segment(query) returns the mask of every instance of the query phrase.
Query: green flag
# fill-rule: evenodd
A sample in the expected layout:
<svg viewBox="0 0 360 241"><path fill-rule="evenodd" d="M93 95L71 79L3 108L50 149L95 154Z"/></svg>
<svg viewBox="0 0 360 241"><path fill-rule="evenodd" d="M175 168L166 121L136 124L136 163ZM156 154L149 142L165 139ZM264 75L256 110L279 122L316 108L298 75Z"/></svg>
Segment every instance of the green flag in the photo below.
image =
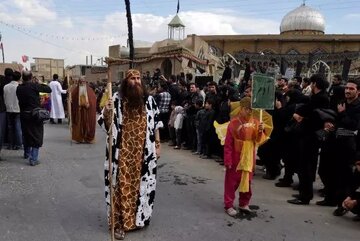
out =
<svg viewBox="0 0 360 241"><path fill-rule="evenodd" d="M273 76L266 75L262 74L255 74L253 75L252 86L252 108L257 109L261 109L272 110L274 109L275 97L275 80Z"/></svg>

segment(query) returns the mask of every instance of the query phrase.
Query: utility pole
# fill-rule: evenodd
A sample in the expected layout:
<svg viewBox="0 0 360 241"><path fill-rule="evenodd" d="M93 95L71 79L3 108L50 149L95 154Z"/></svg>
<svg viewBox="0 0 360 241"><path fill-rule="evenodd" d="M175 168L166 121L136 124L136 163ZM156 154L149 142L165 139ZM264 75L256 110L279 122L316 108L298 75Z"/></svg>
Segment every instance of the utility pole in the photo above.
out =
<svg viewBox="0 0 360 241"><path fill-rule="evenodd" d="M2 51L2 55L3 63L5 63L4 52L4 47L2 41L2 35L0 32L0 42Z"/></svg>

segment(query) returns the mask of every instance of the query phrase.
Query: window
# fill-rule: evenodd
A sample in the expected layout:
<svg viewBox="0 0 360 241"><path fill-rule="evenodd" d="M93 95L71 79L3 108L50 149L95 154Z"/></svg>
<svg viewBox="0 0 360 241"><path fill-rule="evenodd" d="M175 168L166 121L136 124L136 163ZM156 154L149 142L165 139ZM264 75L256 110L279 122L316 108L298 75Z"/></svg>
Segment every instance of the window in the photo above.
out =
<svg viewBox="0 0 360 241"><path fill-rule="evenodd" d="M81 66L81 75L84 76L86 72L86 66Z"/></svg>

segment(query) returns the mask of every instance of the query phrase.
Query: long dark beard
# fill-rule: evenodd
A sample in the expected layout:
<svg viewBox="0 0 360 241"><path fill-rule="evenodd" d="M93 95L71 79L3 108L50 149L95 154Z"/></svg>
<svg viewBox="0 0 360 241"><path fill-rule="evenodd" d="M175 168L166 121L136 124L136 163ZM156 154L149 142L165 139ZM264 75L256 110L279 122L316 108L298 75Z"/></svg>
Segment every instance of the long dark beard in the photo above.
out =
<svg viewBox="0 0 360 241"><path fill-rule="evenodd" d="M129 85L128 81L124 80L121 85L120 90L120 94L122 98L126 100L129 107L138 110L144 107L144 98L145 92L143 86L140 84L136 84L133 86Z"/></svg>

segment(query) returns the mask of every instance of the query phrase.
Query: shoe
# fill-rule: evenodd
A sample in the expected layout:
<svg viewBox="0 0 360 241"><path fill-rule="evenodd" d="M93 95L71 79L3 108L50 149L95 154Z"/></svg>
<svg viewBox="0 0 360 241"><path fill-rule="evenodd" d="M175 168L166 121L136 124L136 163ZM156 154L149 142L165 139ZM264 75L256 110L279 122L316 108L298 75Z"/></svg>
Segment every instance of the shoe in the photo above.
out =
<svg viewBox="0 0 360 241"><path fill-rule="evenodd" d="M174 149L181 149L180 146L175 146Z"/></svg>
<svg viewBox="0 0 360 241"><path fill-rule="evenodd" d="M200 158L204 159L212 159L212 157L210 156L205 155Z"/></svg>
<svg viewBox="0 0 360 241"><path fill-rule="evenodd" d="M316 205L323 206L328 206L333 207L337 206L337 203L333 201L331 201L324 199L325 200L318 201L317 200Z"/></svg>
<svg viewBox="0 0 360 241"><path fill-rule="evenodd" d="M338 207L333 211L333 215L336 216L342 216L344 215L349 211L342 207Z"/></svg>
<svg viewBox="0 0 360 241"><path fill-rule="evenodd" d="M114 235L115 239L120 240L124 240L125 238L125 231L118 229L116 229L114 233Z"/></svg>
<svg viewBox="0 0 360 241"><path fill-rule="evenodd" d="M171 143L167 146L177 146L175 144Z"/></svg>
<svg viewBox="0 0 360 241"><path fill-rule="evenodd" d="M299 199L295 198L297 199L287 200L288 203L296 205L309 205L309 201L307 201Z"/></svg>
<svg viewBox="0 0 360 241"><path fill-rule="evenodd" d="M35 166L40 164L40 162L38 161L31 161L30 159L30 166Z"/></svg>
<svg viewBox="0 0 360 241"><path fill-rule="evenodd" d="M276 185L274 186L279 187L291 187L292 182L286 181L280 181L274 184Z"/></svg>
<svg viewBox="0 0 360 241"><path fill-rule="evenodd" d="M240 206L239 209L239 210L245 213L249 213L248 214L253 212L249 207L248 205L244 206Z"/></svg>
<svg viewBox="0 0 360 241"><path fill-rule="evenodd" d="M267 173L263 175L262 178L268 180L275 180L276 178L276 176L271 175Z"/></svg>
<svg viewBox="0 0 360 241"><path fill-rule="evenodd" d="M225 210L225 211L229 216L234 217L239 213L232 207Z"/></svg>
<svg viewBox="0 0 360 241"><path fill-rule="evenodd" d="M193 155L200 155L202 153L198 152L194 152Z"/></svg>

